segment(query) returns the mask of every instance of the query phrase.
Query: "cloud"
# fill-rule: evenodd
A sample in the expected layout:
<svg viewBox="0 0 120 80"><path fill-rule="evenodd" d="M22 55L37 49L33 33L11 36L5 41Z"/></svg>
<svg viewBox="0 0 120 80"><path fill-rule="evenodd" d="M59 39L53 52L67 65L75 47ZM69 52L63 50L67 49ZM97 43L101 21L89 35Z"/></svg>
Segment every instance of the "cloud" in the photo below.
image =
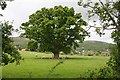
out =
<svg viewBox="0 0 120 80"><path fill-rule="evenodd" d="M101 36L101 37L93 30L95 29L92 29L90 34L91 36L90 37L86 37L85 41L86 40L93 40L106 42L113 43L113 39L111 37L110 39L111 36L111 32L113 31L109 30L111 31L106 30L103 32L106 34Z"/></svg>

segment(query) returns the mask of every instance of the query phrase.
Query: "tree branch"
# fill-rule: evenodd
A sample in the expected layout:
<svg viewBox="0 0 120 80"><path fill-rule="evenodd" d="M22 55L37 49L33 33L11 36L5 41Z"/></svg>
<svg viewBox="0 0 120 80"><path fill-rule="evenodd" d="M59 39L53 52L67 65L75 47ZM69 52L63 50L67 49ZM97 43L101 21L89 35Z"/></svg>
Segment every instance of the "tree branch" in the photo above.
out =
<svg viewBox="0 0 120 80"><path fill-rule="evenodd" d="M110 13L105 7L102 1L100 0L99 1L103 7L103 8L106 12L115 25L117 27L119 27L114 19L111 15Z"/></svg>
<svg viewBox="0 0 120 80"><path fill-rule="evenodd" d="M90 29L91 27L96 28L102 28L104 27L96 26L91 26L90 24ZM117 28L106 28L106 30L112 30Z"/></svg>
<svg viewBox="0 0 120 80"><path fill-rule="evenodd" d="M3 16L1 13L0 16Z"/></svg>

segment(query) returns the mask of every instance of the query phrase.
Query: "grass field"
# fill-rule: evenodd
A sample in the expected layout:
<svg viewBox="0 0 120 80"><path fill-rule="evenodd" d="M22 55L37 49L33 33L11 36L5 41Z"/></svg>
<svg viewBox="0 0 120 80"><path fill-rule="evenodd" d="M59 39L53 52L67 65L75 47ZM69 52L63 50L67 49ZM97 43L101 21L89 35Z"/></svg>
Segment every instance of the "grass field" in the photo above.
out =
<svg viewBox="0 0 120 80"><path fill-rule="evenodd" d="M69 55L60 55L61 57L66 56L71 58L75 58L73 59L65 59L62 65L61 63L48 77L49 71L50 69L51 71L51 68L57 64L61 59L57 60L53 59L39 59L42 57L52 57L52 54L48 54L42 53L32 52L22 51L20 52L24 59L20 63L20 65L16 65L15 63L12 63L8 65L2 67L2 77L5 78L48 78L46 77L55 78L75 78L80 77L80 73L81 75L81 77L84 77L88 74L84 73L88 71L89 70L91 70L98 69L106 65L105 63L108 61L109 57L97 56L85 56ZM37 57L36 55L37 53Z"/></svg>

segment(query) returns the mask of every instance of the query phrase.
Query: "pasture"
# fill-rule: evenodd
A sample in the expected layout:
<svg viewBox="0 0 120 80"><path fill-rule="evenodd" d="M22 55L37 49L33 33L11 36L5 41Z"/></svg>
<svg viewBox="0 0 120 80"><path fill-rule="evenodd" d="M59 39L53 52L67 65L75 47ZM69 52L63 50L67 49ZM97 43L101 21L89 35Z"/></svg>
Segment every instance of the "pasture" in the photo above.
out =
<svg viewBox="0 0 120 80"><path fill-rule="evenodd" d="M60 55L60 57L68 57L72 59L64 59L63 63L56 67L54 71L50 74L49 73L49 72L53 66L54 66L60 61L62 61L62 59L41 59L43 58L50 57L48 58L52 57L53 54L47 53L27 52L29 51L20 51L21 55L25 59L20 61L20 65L16 65L15 63L11 63L5 66L2 66L2 77L5 78L72 78L85 77L87 76L86 72L89 70L92 70L101 68L106 65L107 60L108 62L109 57L101 56L86 56L70 55Z"/></svg>

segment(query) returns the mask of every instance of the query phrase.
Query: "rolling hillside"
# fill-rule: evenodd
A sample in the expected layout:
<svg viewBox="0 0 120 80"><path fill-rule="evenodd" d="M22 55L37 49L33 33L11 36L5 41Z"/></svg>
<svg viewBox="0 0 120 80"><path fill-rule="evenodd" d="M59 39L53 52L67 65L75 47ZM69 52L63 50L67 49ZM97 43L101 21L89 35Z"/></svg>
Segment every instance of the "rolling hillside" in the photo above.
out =
<svg viewBox="0 0 120 80"><path fill-rule="evenodd" d="M26 48L29 41L29 39L25 38L15 37L11 38L14 40L14 45L20 45L20 47L25 48Z"/></svg>
<svg viewBox="0 0 120 80"><path fill-rule="evenodd" d="M82 49L86 50L99 51L103 51L110 48L111 44L112 46L113 44L99 41L86 41L82 43L81 43L79 48L76 49L79 51L83 50Z"/></svg>
<svg viewBox="0 0 120 80"><path fill-rule="evenodd" d="M104 42L96 41L85 41L82 43L80 43L80 47L77 48L78 51L81 51L82 49L87 50L98 51L102 51L108 49L111 44L112 46L112 44ZM27 44L29 41L28 39L24 38L17 37L13 37L14 43L15 45L19 45L23 48L26 48Z"/></svg>

